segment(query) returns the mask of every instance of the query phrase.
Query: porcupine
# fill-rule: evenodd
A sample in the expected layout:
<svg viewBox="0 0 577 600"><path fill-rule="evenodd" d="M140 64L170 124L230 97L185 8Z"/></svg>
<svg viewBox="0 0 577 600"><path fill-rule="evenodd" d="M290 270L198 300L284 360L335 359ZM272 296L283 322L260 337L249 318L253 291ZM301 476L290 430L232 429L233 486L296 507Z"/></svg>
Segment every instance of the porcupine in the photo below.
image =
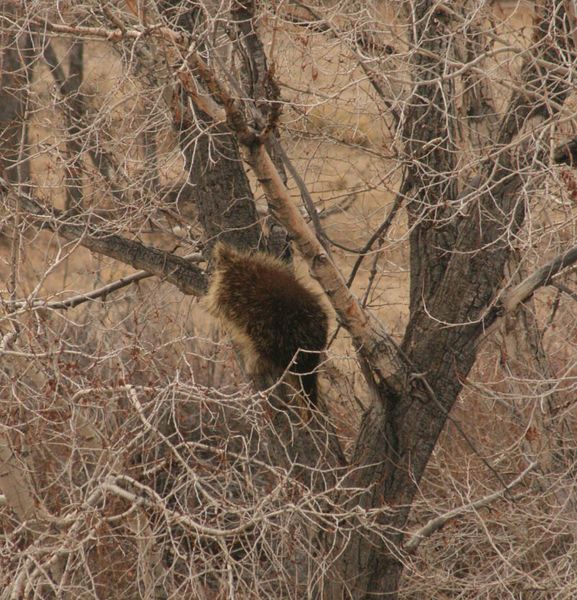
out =
<svg viewBox="0 0 577 600"><path fill-rule="evenodd" d="M239 251L223 243L217 243L213 252L214 270L207 296L208 309L213 316L217 317L230 333L237 346L249 373L256 374L271 374L277 379L287 370L300 378L302 390L313 407L317 401L317 375L315 371L319 363L320 353L326 346L328 329L328 315L319 297L299 282L288 265L273 256L261 252L249 253Z"/></svg>

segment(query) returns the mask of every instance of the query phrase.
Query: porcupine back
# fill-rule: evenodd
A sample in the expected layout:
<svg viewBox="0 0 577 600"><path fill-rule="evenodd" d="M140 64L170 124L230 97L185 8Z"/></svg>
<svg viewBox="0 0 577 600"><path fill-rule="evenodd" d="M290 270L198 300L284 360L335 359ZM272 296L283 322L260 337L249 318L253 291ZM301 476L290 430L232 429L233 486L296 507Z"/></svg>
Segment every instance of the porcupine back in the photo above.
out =
<svg viewBox="0 0 577 600"><path fill-rule="evenodd" d="M269 371L277 378L293 361L289 371L299 375L303 389L313 406L317 398L317 377L314 371L319 362L319 352L324 349L327 341L328 321L326 312L318 296L304 286L285 263L269 255L259 252L251 254L238 251L220 242L214 249L215 268L207 296L209 311L221 321L231 333L242 355L248 370L254 373L265 373Z"/></svg>

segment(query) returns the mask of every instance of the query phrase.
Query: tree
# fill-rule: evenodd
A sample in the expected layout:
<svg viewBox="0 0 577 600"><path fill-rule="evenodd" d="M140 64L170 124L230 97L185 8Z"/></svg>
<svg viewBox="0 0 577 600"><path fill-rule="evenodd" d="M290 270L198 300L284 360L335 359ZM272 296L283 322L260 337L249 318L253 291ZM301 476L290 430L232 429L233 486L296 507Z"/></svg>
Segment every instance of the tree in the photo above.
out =
<svg viewBox="0 0 577 600"><path fill-rule="evenodd" d="M569 278L577 253L573 246L575 13L570 1L540 2L525 12L477 0L446 5L423 0L359 3L149 2L81 3L65 8L41 1L17 10L5 2L2 15L5 63L2 82L27 109L13 111L6 126L20 132L3 147L5 234L11 239L0 349L4 358L0 483L5 574L3 597L154 597L405 598L440 597L571 597L577 578L565 562L575 560L573 476L574 293ZM292 401L287 386L267 379L246 387L240 372L221 369L232 360L206 339L205 317L188 302L174 307L175 286L185 295L201 297L208 287L210 251L216 240L305 261L335 314L337 326L323 369L325 400L309 421ZM387 280L407 289L401 327L395 327L386 305ZM65 293L89 278L79 270L86 265L95 273L92 292ZM8 175L14 164L30 165L29 186ZM116 263L142 270L113 282ZM359 368L334 363L352 348ZM339 164L360 172L351 188ZM138 283L152 275L171 286ZM322 183L334 169L333 191ZM26 54L13 53L25 35ZM520 533L525 522L533 525L534 534Z"/></svg>

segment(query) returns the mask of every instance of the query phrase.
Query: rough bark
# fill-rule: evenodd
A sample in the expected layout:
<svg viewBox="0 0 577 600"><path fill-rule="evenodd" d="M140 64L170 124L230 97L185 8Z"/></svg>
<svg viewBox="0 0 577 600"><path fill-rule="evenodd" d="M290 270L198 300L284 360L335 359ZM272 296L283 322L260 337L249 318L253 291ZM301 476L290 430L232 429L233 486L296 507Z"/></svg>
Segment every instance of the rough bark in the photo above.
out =
<svg viewBox="0 0 577 600"><path fill-rule="evenodd" d="M435 291L450 258L450 251L454 243L454 231L452 202L457 196L457 184L455 172L456 158L458 150L455 123L456 110L454 102L453 78L443 78L447 65L446 59L452 59L451 37L447 34L450 24L450 16L429 0L421 0L415 4L411 44L424 51L415 53L413 63L415 82L403 131L406 154L409 160L408 177L416 193L407 206L410 222L415 224L412 230L410 241L411 276L410 291L410 310L413 315L423 303L427 303Z"/></svg>
<svg viewBox="0 0 577 600"><path fill-rule="evenodd" d="M214 126L211 119L202 109L190 110L185 91L181 89L174 99L179 105L173 105L174 125L179 137L179 143L185 159L189 182L193 187L197 214L205 233L207 246L211 248L219 238L238 248L249 249L258 249L262 233L251 188L240 157L238 143L233 134L223 125ZM192 36L205 25L201 11L194 6L188 10L179 12L177 25ZM160 8L166 11L169 7L164 5ZM209 53L211 48L205 48Z"/></svg>
<svg viewBox="0 0 577 600"><path fill-rule="evenodd" d="M258 249L261 233L252 192L241 162L238 145L232 134L223 127L204 131L199 130L192 123L179 129L179 142L185 158L189 181L193 187L197 213L205 233L207 245L210 249L218 238L236 247L246 249ZM199 114L199 120L206 123L206 116Z"/></svg>
<svg viewBox="0 0 577 600"><path fill-rule="evenodd" d="M490 309L500 285L510 252L505 233L517 231L524 220L524 204L516 197L527 177L523 171L524 162L512 154L502 153L493 161L488 162L479 185L478 199L474 209L452 226L448 238L447 231L426 219L420 223L412 238L411 270L417 268L413 282L418 281L423 295L412 297L410 323L402 345L412 369L395 373L381 398L383 406L374 405L367 414L357 441L353 465L370 465L354 472L353 484L373 489L368 506L380 506L385 503L398 508L388 524L392 525L389 548L367 532L367 537L354 539L343 552L340 569L344 581L354 581L349 592L339 583L331 590L332 597L368 598L381 596L395 599L403 566L399 556L394 550L402 547L402 530L419 483L449 413L475 360L475 344L484 327L495 317ZM541 80L534 104L530 105L518 95L513 97L504 121L512 138L530 115L545 114L540 108L542 100L552 91L560 104L567 94L567 89L555 78ZM435 134L427 128L411 127L409 140L420 148ZM419 3L417 14L433 26L443 21L427 3ZM434 109L426 107L440 101L445 96L428 96L421 90L428 100L422 110L430 116L430 110L448 111L444 103ZM528 59L523 72L524 81L536 82L535 60ZM551 20L544 17L536 24L538 40ZM535 53L548 51L549 45L536 44ZM440 149L441 155L435 165L445 165L448 159ZM429 248L453 250L440 255ZM556 104L548 108L548 116L561 106ZM426 310L422 309L420 298L426 299ZM430 191L424 204L431 205ZM416 283L412 283L412 292L417 293ZM522 103L524 107L522 119L520 113ZM451 189L447 184L443 193Z"/></svg>

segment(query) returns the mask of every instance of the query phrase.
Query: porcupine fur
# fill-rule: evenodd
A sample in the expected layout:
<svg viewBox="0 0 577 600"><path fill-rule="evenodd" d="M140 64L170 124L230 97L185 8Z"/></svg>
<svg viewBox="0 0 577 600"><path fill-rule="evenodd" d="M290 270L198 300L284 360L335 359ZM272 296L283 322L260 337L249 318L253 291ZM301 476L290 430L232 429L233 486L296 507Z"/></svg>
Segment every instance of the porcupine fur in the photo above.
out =
<svg viewBox="0 0 577 600"><path fill-rule="evenodd" d="M317 375L315 371L320 359L320 352L326 347L328 328L328 315L318 296L299 282L288 265L270 255L261 252L249 253L239 251L223 243L217 243L213 252L214 270L207 296L207 305L210 313L218 319L230 333L238 348L248 371L253 374L270 374L278 379L286 370L299 376L303 392L313 406L317 401Z"/></svg>

